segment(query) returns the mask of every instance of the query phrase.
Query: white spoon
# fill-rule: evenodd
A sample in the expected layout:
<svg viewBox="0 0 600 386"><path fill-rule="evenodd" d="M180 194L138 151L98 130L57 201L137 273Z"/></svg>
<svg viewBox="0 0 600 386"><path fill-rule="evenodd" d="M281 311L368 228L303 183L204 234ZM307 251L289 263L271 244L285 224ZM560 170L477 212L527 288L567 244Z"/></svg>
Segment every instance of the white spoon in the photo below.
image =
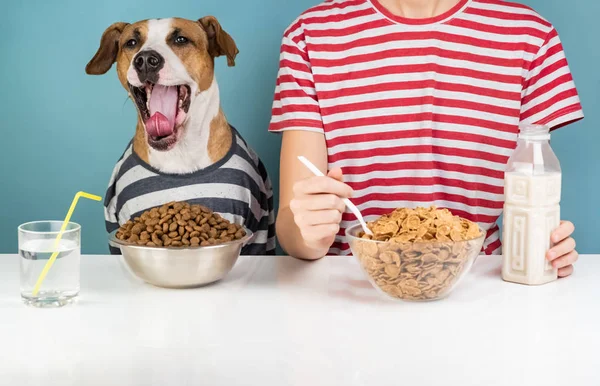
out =
<svg viewBox="0 0 600 386"><path fill-rule="evenodd" d="M369 235L373 235L373 234L368 227L361 214L357 207L348 199L344 198L343 201L345 204L358 219L365 233ZM298 156L298 158L311 172L317 176L322 177L326 176L313 164L307 159L303 156Z"/></svg>

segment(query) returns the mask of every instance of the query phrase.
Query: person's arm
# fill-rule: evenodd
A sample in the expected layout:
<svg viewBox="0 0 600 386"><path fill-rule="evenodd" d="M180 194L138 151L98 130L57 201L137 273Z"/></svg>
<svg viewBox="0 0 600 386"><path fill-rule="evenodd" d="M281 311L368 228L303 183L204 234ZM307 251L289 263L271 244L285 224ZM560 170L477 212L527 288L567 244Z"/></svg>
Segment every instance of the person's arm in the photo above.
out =
<svg viewBox="0 0 600 386"><path fill-rule="evenodd" d="M341 197L350 197L351 189L342 182L342 173L340 169L327 172L327 152L324 129L313 75L302 22L298 20L287 29L282 40L280 62L269 131L283 134L280 165L280 204L276 224L276 232L280 244L287 253L297 258L313 260L324 256L334 241L339 229L342 214L345 208ZM330 177L314 177L296 157L303 155L315 164L322 172Z"/></svg>
<svg viewBox="0 0 600 386"><path fill-rule="evenodd" d="M324 173L326 173L327 163L325 140L323 134L305 131L288 131L283 133L280 161L280 185L279 208L276 224L277 237L282 248L292 256L303 259L316 259L325 255L329 247L325 245L319 246L307 246L294 219L294 215L290 207L290 203L293 198L293 187L296 182L312 177L311 172L300 166L297 156L303 155Z"/></svg>
<svg viewBox="0 0 600 386"><path fill-rule="evenodd" d="M346 208L340 197L349 197L352 192L350 188L342 182L341 170L335 169L329 172L328 177L316 177L298 160L298 156L303 155L325 174L327 174L327 153L325 139L323 134L305 131L285 131L283 135L280 162L280 198L279 211L276 223L277 237L284 250L293 257L310 260L318 259L326 255L338 232L342 214Z"/></svg>

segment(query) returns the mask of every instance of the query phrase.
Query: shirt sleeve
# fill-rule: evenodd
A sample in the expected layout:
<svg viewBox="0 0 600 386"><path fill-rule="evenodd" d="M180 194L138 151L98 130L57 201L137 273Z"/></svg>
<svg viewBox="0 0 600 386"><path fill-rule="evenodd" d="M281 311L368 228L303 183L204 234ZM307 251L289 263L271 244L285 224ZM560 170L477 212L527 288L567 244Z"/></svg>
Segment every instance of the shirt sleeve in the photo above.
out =
<svg viewBox="0 0 600 386"><path fill-rule="evenodd" d="M104 206L105 224L106 230L109 234L119 228L119 222L116 211L117 200L116 193L116 177L118 173L118 165L121 163L118 163L114 170L105 195L104 202ZM108 246L109 248L110 254L115 255L121 254L120 249L109 242Z"/></svg>
<svg viewBox="0 0 600 386"><path fill-rule="evenodd" d="M324 133L323 125L312 71L304 37L304 33L300 24L296 23L286 33L283 37L280 54L280 63L272 111L272 116L269 131L274 132L281 132L289 130L298 130Z"/></svg>
<svg viewBox="0 0 600 386"><path fill-rule="evenodd" d="M105 227L107 232L110 233L114 231L119 228L119 222L116 211L117 199L115 192L115 188L116 182L111 177L111 182L106 192L104 202Z"/></svg>
<svg viewBox="0 0 600 386"><path fill-rule="evenodd" d="M534 57L528 69L525 74L521 108L521 123L546 124L552 130L579 120L583 118L583 113L579 98L560 39L556 30L552 28L538 52Z"/></svg>
<svg viewBox="0 0 600 386"><path fill-rule="evenodd" d="M266 229L267 231L266 255L275 255L276 251L276 240L275 219L274 204L272 184L267 171L263 163L259 159L258 168L264 187L266 193L263 198L263 204L268 210L264 217L266 217L267 225Z"/></svg>
<svg viewBox="0 0 600 386"><path fill-rule="evenodd" d="M258 191L251 189L253 197L247 209L248 214L244 221L245 226L254 233L252 243L247 244L242 250L242 255L275 255L276 251L275 217L272 185L266 168L254 150L248 148L246 143L242 140L242 147L250 158L251 163L254 169L253 172L248 174L249 184L258 186Z"/></svg>

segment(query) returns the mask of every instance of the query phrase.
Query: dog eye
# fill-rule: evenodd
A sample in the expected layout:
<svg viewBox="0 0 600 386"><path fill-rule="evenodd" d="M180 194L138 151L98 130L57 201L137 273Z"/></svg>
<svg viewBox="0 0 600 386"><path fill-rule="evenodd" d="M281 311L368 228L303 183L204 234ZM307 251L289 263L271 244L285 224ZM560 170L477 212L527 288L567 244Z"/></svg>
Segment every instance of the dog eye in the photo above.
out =
<svg viewBox="0 0 600 386"><path fill-rule="evenodd" d="M176 44L180 44L182 45L188 43L188 39L186 37L182 36L177 36L174 41Z"/></svg>
<svg viewBox="0 0 600 386"><path fill-rule="evenodd" d="M126 44L127 47L132 48L136 46L137 44L137 40L135 39L131 39L127 41Z"/></svg>

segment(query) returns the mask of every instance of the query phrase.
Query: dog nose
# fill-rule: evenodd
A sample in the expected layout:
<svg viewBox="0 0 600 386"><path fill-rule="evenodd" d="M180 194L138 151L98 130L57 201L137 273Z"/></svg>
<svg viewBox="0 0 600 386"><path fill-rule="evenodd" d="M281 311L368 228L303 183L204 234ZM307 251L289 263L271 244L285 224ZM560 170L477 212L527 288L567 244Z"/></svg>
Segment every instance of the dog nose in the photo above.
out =
<svg viewBox="0 0 600 386"><path fill-rule="evenodd" d="M149 81L155 83L158 79L158 73L164 64L164 58L157 52L153 50L147 50L138 53L134 60L134 66L137 72L141 82Z"/></svg>

